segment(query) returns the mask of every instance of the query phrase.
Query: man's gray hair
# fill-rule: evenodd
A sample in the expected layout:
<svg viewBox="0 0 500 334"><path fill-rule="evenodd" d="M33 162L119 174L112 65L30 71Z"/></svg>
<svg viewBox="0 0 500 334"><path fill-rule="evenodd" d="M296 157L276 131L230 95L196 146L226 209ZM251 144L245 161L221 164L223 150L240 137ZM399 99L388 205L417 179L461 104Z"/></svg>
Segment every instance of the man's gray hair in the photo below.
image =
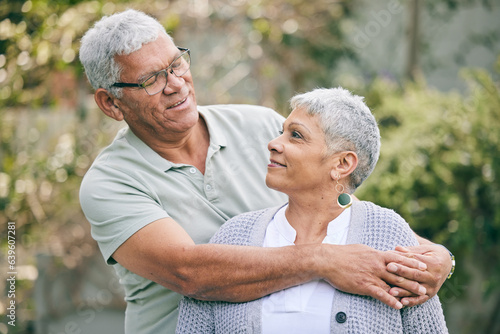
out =
<svg viewBox="0 0 500 334"><path fill-rule="evenodd" d="M377 123L369 108L365 104L362 97L352 94L347 90L340 87L331 89L319 88L303 94L295 95L290 102L292 109L303 108L310 115L317 115L326 139L327 154L332 154L343 151L354 151L358 156L358 166L350 176L349 191L352 192L371 174L378 160L380 152L380 135Z"/></svg>
<svg viewBox="0 0 500 334"><path fill-rule="evenodd" d="M127 55L138 50L145 44L155 41L158 37L160 32L164 32L167 36L171 38L166 32L164 27L154 18L140 11L130 9L123 12L104 17L100 20L82 37L79 58L85 69L86 74L91 84L94 89L103 88L109 91L117 97L121 97L122 89L110 86L120 80L122 68L115 60L115 55Z"/></svg>

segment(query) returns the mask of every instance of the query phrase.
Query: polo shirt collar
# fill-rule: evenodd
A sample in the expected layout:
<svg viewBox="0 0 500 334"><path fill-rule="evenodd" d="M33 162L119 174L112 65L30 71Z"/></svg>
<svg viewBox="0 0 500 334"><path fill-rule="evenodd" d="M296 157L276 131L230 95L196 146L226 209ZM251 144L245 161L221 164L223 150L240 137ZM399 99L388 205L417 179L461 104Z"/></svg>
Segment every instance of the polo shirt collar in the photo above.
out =
<svg viewBox="0 0 500 334"><path fill-rule="evenodd" d="M174 167L184 166L184 164L175 164L168 160L162 157L140 139L128 128L126 131L125 136L126 140L149 162L160 169L166 171ZM210 148L215 151L221 148L226 147L227 141L222 129L207 108L198 106L198 111L205 121L207 125L210 137Z"/></svg>
<svg viewBox="0 0 500 334"><path fill-rule="evenodd" d="M125 137L129 144L135 148L143 157L146 160L151 164L159 169L166 171L174 166L174 164L168 160L163 158L140 139L134 134L130 128L128 128L125 134Z"/></svg>
<svg viewBox="0 0 500 334"><path fill-rule="evenodd" d="M227 146L227 140L225 134L224 134L226 130L221 127L219 122L217 122L214 115L208 111L210 110L203 106L198 106L198 111L205 121L207 125L209 131L210 139L210 146L214 148L218 146L218 147L222 148Z"/></svg>

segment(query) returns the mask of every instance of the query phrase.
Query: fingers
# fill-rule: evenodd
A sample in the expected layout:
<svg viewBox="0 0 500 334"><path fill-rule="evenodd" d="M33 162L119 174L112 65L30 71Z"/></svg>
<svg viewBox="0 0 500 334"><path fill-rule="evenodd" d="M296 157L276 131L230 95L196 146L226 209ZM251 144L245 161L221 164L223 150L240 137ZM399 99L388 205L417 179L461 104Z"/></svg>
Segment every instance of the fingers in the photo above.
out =
<svg viewBox="0 0 500 334"><path fill-rule="evenodd" d="M422 245L413 246L405 247L398 246L395 248L403 248L410 252L423 255L430 252L434 251L436 248L436 246L431 244L424 244ZM437 247L441 247L442 248L443 247L439 246Z"/></svg>
<svg viewBox="0 0 500 334"><path fill-rule="evenodd" d="M410 292L407 290L397 287L393 287L389 290L389 294L390 294L395 297L400 299L406 297L417 297L419 296L415 294Z"/></svg>
<svg viewBox="0 0 500 334"><path fill-rule="evenodd" d="M417 256L412 253L401 254L394 251L388 251L386 261L388 264L393 263L412 268L418 269L422 271L427 269L427 263L423 262L421 257L417 259Z"/></svg>
<svg viewBox="0 0 500 334"><path fill-rule="evenodd" d="M408 292L419 295L414 288L410 288L411 284L406 283L405 280L417 282L426 289L426 295L430 298L437 294L444 280L442 276L434 270L435 264L429 262L429 270L423 271L406 267L396 263L391 263L387 265L387 271L405 279L403 283L397 282L389 284L408 290ZM409 294L399 290L395 290L391 292L399 291L397 297L407 297ZM420 300L414 298L409 302L413 305L418 304ZM417 258L421 256L417 254ZM409 296L413 297L417 296Z"/></svg>
<svg viewBox="0 0 500 334"><path fill-rule="evenodd" d="M396 246L395 250L402 253L410 253L410 249L406 247L400 246Z"/></svg>
<svg viewBox="0 0 500 334"><path fill-rule="evenodd" d="M408 279L404 277L388 273L387 272L387 276L383 276L383 280L392 286L396 286L407 291L416 295L422 295L426 294L427 290L425 287L418 282L414 280Z"/></svg>
<svg viewBox="0 0 500 334"><path fill-rule="evenodd" d="M401 309L404 304L398 299L405 298L407 305L414 305L423 299L418 297L427 293L426 286L419 284L419 280L428 276L426 263L419 261L416 257L410 258L415 254L402 247L394 251L378 251L363 245L350 245L343 248L347 250L342 257L343 261L339 262L332 273L326 272L321 276L338 289L344 292L370 296L395 309ZM334 256L339 256L338 248ZM391 289L389 285L399 287ZM339 265L343 266L340 271Z"/></svg>
<svg viewBox="0 0 500 334"><path fill-rule="evenodd" d="M421 304L425 302L431 298L427 295L416 296L408 291L397 287L394 287L390 289L389 294L390 294L395 297L400 299L401 304L406 307L410 307Z"/></svg>
<svg viewBox="0 0 500 334"><path fill-rule="evenodd" d="M415 269L411 267L397 263L389 263L387 266L387 271L403 278L413 281L423 283L421 282L426 282L432 279L432 274L426 271ZM398 282L395 284L391 283L391 284L400 286ZM421 263L423 262L418 262Z"/></svg>
<svg viewBox="0 0 500 334"><path fill-rule="evenodd" d="M431 298L427 295L422 295L424 296L410 297L406 297L401 299L401 303L406 307L410 307L422 304Z"/></svg>
<svg viewBox="0 0 500 334"><path fill-rule="evenodd" d="M403 306L403 304L396 298L387 292L387 291L382 288L378 286L372 285L369 289L368 295L397 310L400 310Z"/></svg>
<svg viewBox="0 0 500 334"><path fill-rule="evenodd" d="M409 252L402 253L398 251L387 251L386 254L387 255L385 259L388 264L392 262L404 266L421 270L427 270L427 265L423 260L422 262L422 257L417 257L417 255L413 253Z"/></svg>

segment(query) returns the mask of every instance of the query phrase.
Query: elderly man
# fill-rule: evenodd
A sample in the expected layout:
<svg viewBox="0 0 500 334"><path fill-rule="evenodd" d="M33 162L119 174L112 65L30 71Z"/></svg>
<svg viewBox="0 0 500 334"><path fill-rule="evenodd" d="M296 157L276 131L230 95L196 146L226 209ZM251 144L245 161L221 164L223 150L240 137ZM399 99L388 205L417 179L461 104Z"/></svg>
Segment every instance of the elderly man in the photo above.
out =
<svg viewBox="0 0 500 334"><path fill-rule="evenodd" d="M178 300L183 295L205 300L248 301L288 287L319 278L324 279L340 290L374 297L395 308L424 302L438 290L451 268L451 262L446 250L427 241L413 251L411 258L396 252L381 252L362 245L300 245L278 248L245 247L205 244L220 226L233 215L285 203L286 197L267 188L264 182L268 160L266 145L282 128L283 118L268 108L242 105L197 106L190 70L190 50L176 46L159 22L141 12L129 10L102 19L82 37L80 57L90 82L95 90L95 102L106 115L118 121L124 120L128 127L119 132L112 144L103 150L85 176L80 191L81 206L92 227L92 233L107 263L114 266L127 295L126 333L169 333L175 330Z"/></svg>

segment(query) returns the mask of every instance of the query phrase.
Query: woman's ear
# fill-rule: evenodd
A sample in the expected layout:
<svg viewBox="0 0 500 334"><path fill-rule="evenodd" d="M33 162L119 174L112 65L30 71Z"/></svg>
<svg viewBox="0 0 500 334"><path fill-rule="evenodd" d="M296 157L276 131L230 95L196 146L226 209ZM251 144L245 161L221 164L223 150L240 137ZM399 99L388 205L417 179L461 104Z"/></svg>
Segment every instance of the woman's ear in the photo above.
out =
<svg viewBox="0 0 500 334"><path fill-rule="evenodd" d="M330 172L331 179L334 181L338 181L340 179L340 175L339 174L334 167Z"/></svg>
<svg viewBox="0 0 500 334"><path fill-rule="evenodd" d="M331 175L332 179L337 180L345 177L349 175L356 169L358 162L358 158L356 153L352 151L344 151L337 154L334 165L331 171Z"/></svg>
<svg viewBox="0 0 500 334"><path fill-rule="evenodd" d="M116 103L117 99L106 90L102 88L98 88L94 94L94 98L97 104L102 111L109 117L114 119L118 121L122 121L124 119L123 114L120 110Z"/></svg>

